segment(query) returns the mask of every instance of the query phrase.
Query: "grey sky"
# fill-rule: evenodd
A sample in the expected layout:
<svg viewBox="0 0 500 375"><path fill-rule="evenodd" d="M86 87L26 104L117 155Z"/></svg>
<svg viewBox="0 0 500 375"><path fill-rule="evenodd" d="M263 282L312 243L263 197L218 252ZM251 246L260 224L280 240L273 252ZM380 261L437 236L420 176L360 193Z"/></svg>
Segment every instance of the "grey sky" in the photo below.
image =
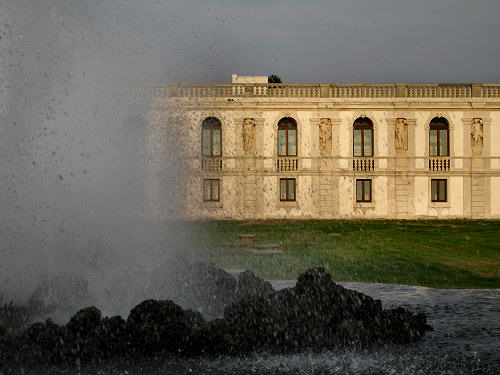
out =
<svg viewBox="0 0 500 375"><path fill-rule="evenodd" d="M145 35L149 37L145 43L148 59L163 59L165 65L163 79L181 81L227 81L231 72L242 74L267 74L273 72L281 74L285 80L293 82L365 81L369 82L420 81L430 82L459 81L463 82L498 81L498 62L500 58L500 41L497 30L500 23L500 1L425 0L417 1L402 0L300 1L149 1L113 0L108 7L109 14L123 20L115 26L127 35Z"/></svg>
<svg viewBox="0 0 500 375"><path fill-rule="evenodd" d="M458 81L462 82L499 81L500 41L497 34L500 23L500 1L429 0L271 1L214 0L210 1L108 0L104 1L88 0L78 2L57 0L41 2L41 13L47 10L59 21L47 27L62 38L72 39L67 53L78 48L82 61L89 59L98 63L117 62L129 78L147 81L229 81L231 73L264 75L276 72L289 82L358 82L411 82L418 81L433 82ZM24 0L3 0L17 10L17 17L21 22L30 12L27 6L36 2ZM69 58L62 53L60 60Z"/></svg>

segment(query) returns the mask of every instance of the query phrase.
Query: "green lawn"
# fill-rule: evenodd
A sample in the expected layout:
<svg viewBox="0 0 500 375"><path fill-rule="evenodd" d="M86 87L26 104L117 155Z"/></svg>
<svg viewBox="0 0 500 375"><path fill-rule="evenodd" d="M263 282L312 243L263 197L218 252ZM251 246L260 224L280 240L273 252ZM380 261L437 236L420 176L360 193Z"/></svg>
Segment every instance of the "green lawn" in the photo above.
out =
<svg viewBox="0 0 500 375"><path fill-rule="evenodd" d="M193 223L195 228L192 240L200 251L200 257L214 262L219 266L230 269L250 269L259 276L268 279L294 279L302 272L311 266L324 266L331 274L335 281L377 282L416 285L445 288L500 288L500 221L464 221L460 220L440 221L392 221L386 220L356 221L329 221L309 220L304 221L213 221ZM255 244L280 243L284 254L255 254L239 244L237 234L255 234Z"/></svg>

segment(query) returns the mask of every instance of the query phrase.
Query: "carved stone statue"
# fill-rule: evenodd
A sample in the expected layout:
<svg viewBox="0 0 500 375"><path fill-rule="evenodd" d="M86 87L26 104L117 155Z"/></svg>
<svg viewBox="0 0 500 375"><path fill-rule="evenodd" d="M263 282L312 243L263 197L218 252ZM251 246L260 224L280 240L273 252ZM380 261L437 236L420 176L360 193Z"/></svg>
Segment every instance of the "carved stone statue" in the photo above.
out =
<svg viewBox="0 0 500 375"><path fill-rule="evenodd" d="M255 150L255 120L251 118L246 118L243 122L243 148L246 154L247 153L253 153Z"/></svg>
<svg viewBox="0 0 500 375"><path fill-rule="evenodd" d="M395 144L396 150L401 152L408 149L407 128L407 122L405 118L399 118L396 120L395 131Z"/></svg>
<svg viewBox="0 0 500 375"><path fill-rule="evenodd" d="M479 154L482 152L483 144L483 126L482 119L480 118L474 118L471 125L471 135L472 137L471 142L472 152L475 154Z"/></svg>
<svg viewBox="0 0 500 375"><path fill-rule="evenodd" d="M331 151L332 145L332 135L331 120L328 118L321 118L319 124L319 141L320 151L323 153L327 153Z"/></svg>

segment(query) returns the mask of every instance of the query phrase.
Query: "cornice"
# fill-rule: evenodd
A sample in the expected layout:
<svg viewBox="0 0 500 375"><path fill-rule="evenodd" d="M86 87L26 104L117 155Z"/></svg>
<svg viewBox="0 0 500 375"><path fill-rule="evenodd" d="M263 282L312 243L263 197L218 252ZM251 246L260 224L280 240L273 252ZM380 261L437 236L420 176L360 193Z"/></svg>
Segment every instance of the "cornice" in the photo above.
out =
<svg viewBox="0 0 500 375"><path fill-rule="evenodd" d="M332 100L324 99L292 101L290 100L277 100L267 98L257 100L251 98L246 100L229 102L218 100L198 100L195 102L187 100L182 102L174 101L169 99L152 105L152 109L159 110L207 110L207 109L236 111L239 110L256 110L263 111L286 110L305 110L321 112L324 111L335 111L350 110L362 108L366 110L403 111L428 110L462 110L466 111L475 110L482 110L487 111L496 110L500 110L500 100L496 99L486 101L482 99L435 99L431 101L427 99L422 100L408 99L369 99L365 100L353 99Z"/></svg>

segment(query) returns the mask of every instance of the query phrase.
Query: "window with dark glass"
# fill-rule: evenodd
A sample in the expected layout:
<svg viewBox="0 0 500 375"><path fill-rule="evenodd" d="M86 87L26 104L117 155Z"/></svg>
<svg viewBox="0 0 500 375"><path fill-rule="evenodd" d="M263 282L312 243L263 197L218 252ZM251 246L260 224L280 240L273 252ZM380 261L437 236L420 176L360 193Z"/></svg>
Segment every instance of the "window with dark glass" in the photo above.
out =
<svg viewBox="0 0 500 375"><path fill-rule="evenodd" d="M372 192L371 179L357 179L356 182L356 202L371 202L372 200Z"/></svg>
<svg viewBox="0 0 500 375"><path fill-rule="evenodd" d="M220 180L218 179L204 179L203 184L203 191L204 201L220 201Z"/></svg>
<svg viewBox="0 0 500 375"><path fill-rule="evenodd" d="M278 122L278 156L297 156L297 125L294 119L289 117L285 117Z"/></svg>
<svg viewBox="0 0 500 375"><path fill-rule="evenodd" d="M362 157L373 156L373 125L372 121L368 118L363 118L359 117L361 118L356 119L353 125L354 128L353 133L353 156L358 157Z"/></svg>
<svg viewBox="0 0 500 375"><path fill-rule="evenodd" d="M283 201L295 201L296 191L296 181L295 179L287 178L283 178L285 179L280 179L280 200Z"/></svg>
<svg viewBox="0 0 500 375"><path fill-rule="evenodd" d="M432 179L431 182L431 201L434 202L446 202L447 200L447 180L445 179Z"/></svg>
<svg viewBox="0 0 500 375"><path fill-rule="evenodd" d="M202 126L202 156L221 156L221 122L217 118L213 117L208 117L203 121Z"/></svg>
<svg viewBox="0 0 500 375"><path fill-rule="evenodd" d="M429 156L449 156L449 127L448 123L446 119L442 117L436 117L430 122L429 139Z"/></svg>

